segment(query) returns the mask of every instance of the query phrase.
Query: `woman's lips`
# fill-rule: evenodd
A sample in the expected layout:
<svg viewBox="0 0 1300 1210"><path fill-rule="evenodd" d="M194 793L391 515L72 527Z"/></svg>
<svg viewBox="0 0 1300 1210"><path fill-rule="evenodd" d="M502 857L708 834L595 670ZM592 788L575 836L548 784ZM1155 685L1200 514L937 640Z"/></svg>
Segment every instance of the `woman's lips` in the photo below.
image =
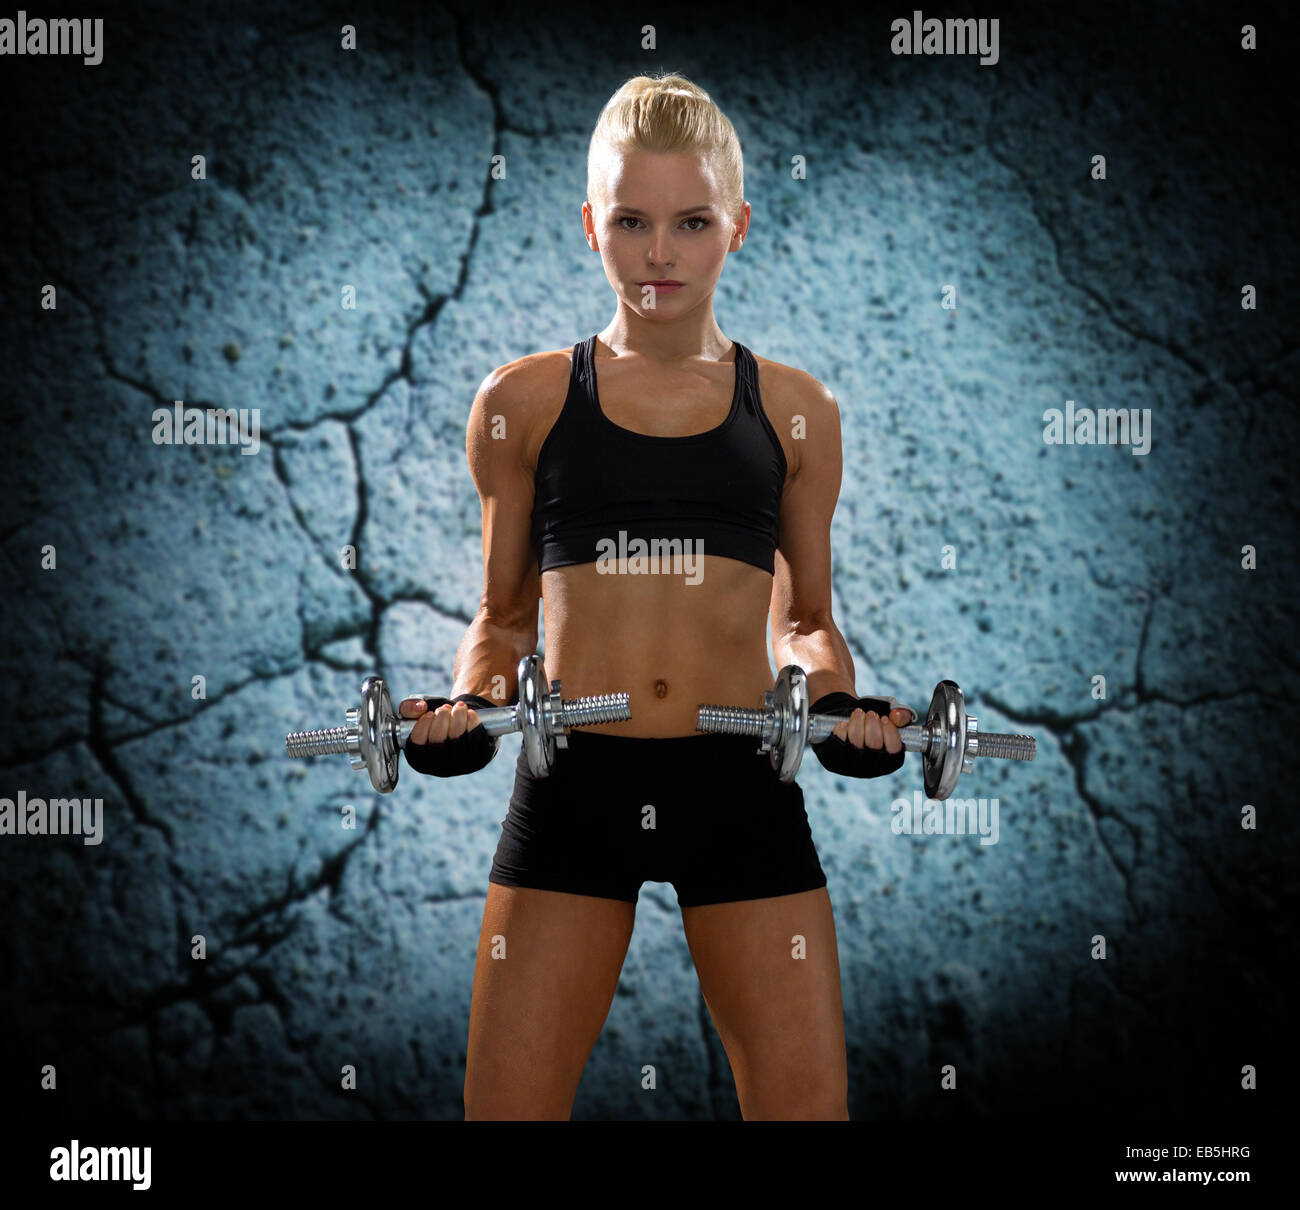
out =
<svg viewBox="0 0 1300 1210"><path fill-rule="evenodd" d="M682 283L678 281L656 281L652 280L639 283L642 287L650 286L653 287L656 293L669 293L681 288Z"/></svg>

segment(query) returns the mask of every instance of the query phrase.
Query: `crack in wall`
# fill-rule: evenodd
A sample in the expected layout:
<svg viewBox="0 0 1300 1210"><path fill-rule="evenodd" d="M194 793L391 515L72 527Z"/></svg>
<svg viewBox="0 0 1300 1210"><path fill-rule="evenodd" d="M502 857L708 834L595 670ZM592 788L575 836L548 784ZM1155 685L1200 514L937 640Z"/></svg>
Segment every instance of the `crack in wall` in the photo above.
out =
<svg viewBox="0 0 1300 1210"><path fill-rule="evenodd" d="M104 741L102 709L102 688L106 674L102 665L96 665L90 688L89 723L85 746L117 788L120 796L138 825L156 830L162 835L170 848L174 842L174 835L170 824L151 815L142 797L136 793L125 770L117 760L111 746Z"/></svg>
<svg viewBox="0 0 1300 1210"><path fill-rule="evenodd" d="M446 302L461 299L469 279L471 262L480 233L480 219L493 213L491 168L485 171L482 193L460 261L457 280L450 293L434 296L417 280L414 284L426 303L421 313L407 327L399 367L388 372L358 408L321 413L306 422L292 422L262 432L262 438L271 446L274 475L283 490L294 522L331 571L337 571L330 555L319 545L293 495L279 437L284 431L304 432L329 419L345 425L354 462L357 509L350 540L357 551L365 551L361 541L369 515L369 486L364 472L359 437L353 425L379 402L394 382L404 379L412 384L412 344L422 329L435 325ZM95 335L94 351L106 376L146 396L161 408L172 405L152 383L125 373L115 364L97 307L66 275L43 264L43 271L87 310ZM515 127L506 119L497 86L469 60L467 28L460 14L449 12L456 32L457 57L463 71L490 100L493 117L490 159L500 153L502 131L511 131L528 138L538 134ZM395 601L385 598L375 587L365 568L364 555L355 570L355 581L371 607L370 623L364 632L349 632L341 637L358 637L376 668L383 668L377 647L384 610ZM270 679L267 674L257 674L196 708L185 719L162 722L138 732L129 732L102 746L104 750L189 720L204 707L259 679ZM62 246L35 194L35 181L28 181L31 209L55 247ZM470 623L473 619L439 605L430 594L415 598L444 615ZM334 663L312 652L303 627L303 654L327 666ZM20 755L20 760L37 759L54 748ZM192 398L191 407L216 408L214 403ZM132 796L132 809L139 815L144 803ZM63 748L79 741L74 737L58 744ZM241 197L237 180L232 186Z"/></svg>
<svg viewBox="0 0 1300 1210"><path fill-rule="evenodd" d="M1197 377L1209 380L1211 384L1230 387L1237 394L1233 381L1214 374L1189 351L1170 338L1162 338L1144 331L1135 324L1124 321L1116 313L1111 303L1099 290L1085 282L1072 277L1065 271L1060 236L1045 215L1035 187L1026 181L1020 170L1013 161L999 153L995 144L994 131L998 100L1002 90L1004 73L998 71L995 75L994 89L990 104L985 143L992 157L1008 171L1023 189L1038 224L1051 243L1056 271L1061 280L1093 301L1114 327L1134 339L1161 349L1190 369Z"/></svg>
<svg viewBox="0 0 1300 1210"><path fill-rule="evenodd" d="M356 839L321 860L321 866L315 875L300 886L295 885L294 873L291 865L288 871L286 888L282 894L267 900L235 918L235 926L238 932L231 945L241 944L244 932L252 928L267 916L279 916L289 908L315 896L322 890L327 890L329 904L342 895L342 882L349 860L376 830L382 813L381 804L375 804L367 816L365 829Z"/></svg>

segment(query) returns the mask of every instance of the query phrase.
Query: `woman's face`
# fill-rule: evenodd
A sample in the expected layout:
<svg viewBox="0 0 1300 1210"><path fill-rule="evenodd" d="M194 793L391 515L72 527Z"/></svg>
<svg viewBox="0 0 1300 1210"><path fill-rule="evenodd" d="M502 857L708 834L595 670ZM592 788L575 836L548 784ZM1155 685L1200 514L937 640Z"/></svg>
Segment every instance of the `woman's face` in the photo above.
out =
<svg viewBox="0 0 1300 1210"><path fill-rule="evenodd" d="M659 154L632 150L625 153L606 152L593 174L593 197L582 204L583 224L590 247L600 253L606 275L617 295L632 309L645 317L675 317L706 300L713 291L728 252L738 250L748 229L750 206L744 202L739 220L727 219L717 177L703 153ZM667 281L681 283L675 287L650 284Z"/></svg>

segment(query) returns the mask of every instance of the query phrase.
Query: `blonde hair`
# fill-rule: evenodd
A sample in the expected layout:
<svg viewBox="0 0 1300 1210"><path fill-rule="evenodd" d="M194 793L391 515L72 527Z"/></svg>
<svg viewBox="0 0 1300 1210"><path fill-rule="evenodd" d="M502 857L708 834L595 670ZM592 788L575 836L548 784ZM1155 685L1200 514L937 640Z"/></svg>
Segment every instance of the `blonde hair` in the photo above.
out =
<svg viewBox="0 0 1300 1210"><path fill-rule="evenodd" d="M589 144L587 194L591 203L601 150L618 152L640 150L655 153L702 152L715 168L728 218L737 218L743 201L743 156L735 129L705 90L677 72L653 77L644 75L628 78L605 104L597 121Z"/></svg>

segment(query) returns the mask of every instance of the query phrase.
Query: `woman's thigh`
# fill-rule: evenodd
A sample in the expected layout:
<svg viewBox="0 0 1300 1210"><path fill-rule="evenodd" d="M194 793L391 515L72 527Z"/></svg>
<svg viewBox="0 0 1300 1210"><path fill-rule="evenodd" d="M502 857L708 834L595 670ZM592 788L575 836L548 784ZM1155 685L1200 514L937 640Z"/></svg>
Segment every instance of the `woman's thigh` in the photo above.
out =
<svg viewBox="0 0 1300 1210"><path fill-rule="evenodd" d="M471 1006L464 1095L466 1119L568 1119L581 1075L611 1005L633 928L636 904L621 900L489 883L476 961Z"/></svg>
<svg viewBox="0 0 1300 1210"><path fill-rule="evenodd" d="M832 907L826 887L799 893L682 908L684 930L708 1008L729 1057L743 1118L749 1120L810 1118L847 1120L847 1081L841 984Z"/></svg>

